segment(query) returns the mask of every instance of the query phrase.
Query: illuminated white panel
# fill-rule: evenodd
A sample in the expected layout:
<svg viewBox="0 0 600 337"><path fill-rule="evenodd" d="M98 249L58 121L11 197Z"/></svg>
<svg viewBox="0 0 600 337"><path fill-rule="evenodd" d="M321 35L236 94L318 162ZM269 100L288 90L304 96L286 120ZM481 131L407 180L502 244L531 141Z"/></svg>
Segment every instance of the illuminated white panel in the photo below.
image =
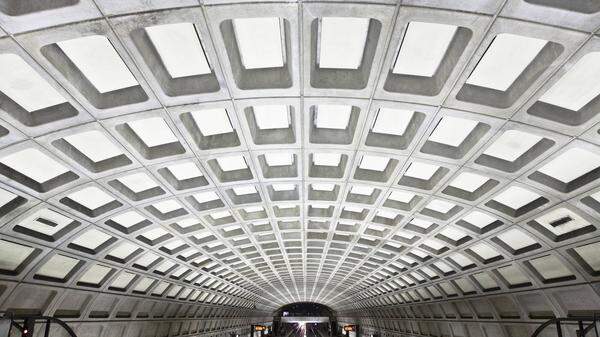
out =
<svg viewBox="0 0 600 337"><path fill-rule="evenodd" d="M211 72L210 67L197 32L195 26L191 23L177 23L146 27L145 29L152 43L156 49L162 61L171 77L177 78L207 74Z"/></svg>
<svg viewBox="0 0 600 337"><path fill-rule="evenodd" d="M283 23L282 19L275 17L266 17L262 18L239 18L233 20L234 31L242 62L246 69L271 68L283 67L285 62Z"/></svg>
<svg viewBox="0 0 600 337"><path fill-rule="evenodd" d="M484 87L501 91L506 91L524 70L531 63L546 44L546 40L537 39L518 35L504 33L497 35L465 83L477 86Z"/></svg>
<svg viewBox="0 0 600 337"><path fill-rule="evenodd" d="M262 130L271 129L275 129L288 128L290 125L290 118L289 107L286 105L259 105L253 107L254 116L257 124L258 128Z"/></svg>
<svg viewBox="0 0 600 337"><path fill-rule="evenodd" d="M372 132L376 133L393 135L400 136L404 134L414 114L413 111L397 109L385 108L381 107L379 110L374 124L372 130Z"/></svg>
<svg viewBox="0 0 600 337"><path fill-rule="evenodd" d="M136 134L144 143L146 146L151 147L177 142L177 139L163 118L159 117L152 117L150 118L133 121L127 123Z"/></svg>
<svg viewBox="0 0 600 337"><path fill-rule="evenodd" d="M370 19L366 18L342 17L321 17L319 44L319 59L318 64L320 68L347 69L358 69L361 63L364 52Z"/></svg>
<svg viewBox="0 0 600 337"><path fill-rule="evenodd" d="M0 91L3 93L24 109L30 112L56 105L66 102L65 98L61 95L49 84L20 57L14 54L0 54L0 61Z"/></svg>
<svg viewBox="0 0 600 337"><path fill-rule="evenodd" d="M60 42L56 43L66 55L100 93L105 93L138 85L137 81L116 51L109 40L105 36L93 35Z"/></svg>
<svg viewBox="0 0 600 337"><path fill-rule="evenodd" d="M222 108L216 108L214 109L206 109L198 111L191 112L191 115L203 136L210 136L220 134L230 133L234 131L228 116L226 109Z"/></svg>
<svg viewBox="0 0 600 337"><path fill-rule="evenodd" d="M528 133L515 130L507 130L497 140L484 151L484 154L512 162L517 159L542 139L542 137Z"/></svg>
<svg viewBox="0 0 600 337"><path fill-rule="evenodd" d="M43 183L62 174L69 172L67 168L40 151L33 148L28 148L21 151L10 154L0 159L1 163L25 175L39 183Z"/></svg>
<svg viewBox="0 0 600 337"><path fill-rule="evenodd" d="M546 175L550 176L563 182L568 183L581 176L599 167L600 167L600 155L597 154L590 151L575 147L564 152L551 161L541 167L538 171Z"/></svg>
<svg viewBox="0 0 600 337"><path fill-rule="evenodd" d="M593 99L600 94L600 81L597 80L600 78L600 52L593 52L585 55L571 68L547 91L540 97L540 101L562 107L570 110L577 111L582 108Z"/></svg>
<svg viewBox="0 0 600 337"><path fill-rule="evenodd" d="M428 140L439 143L445 144L450 146L457 147L461 144L477 125L477 121L448 116L444 116L440 121L430 136Z"/></svg>
<svg viewBox="0 0 600 337"><path fill-rule="evenodd" d="M98 162L121 155L122 151L111 142L102 132L93 130L64 137L65 142L66 141L76 148L87 157L93 161Z"/></svg>
<svg viewBox="0 0 600 337"><path fill-rule="evenodd" d="M346 129L349 123L352 107L351 105L318 105L315 114L315 119L314 123L317 128L342 129Z"/></svg>
<svg viewBox="0 0 600 337"><path fill-rule="evenodd" d="M392 72L398 74L431 77L435 74L457 30L457 26L436 23L416 22L410 22L407 28L395 63Z"/></svg>

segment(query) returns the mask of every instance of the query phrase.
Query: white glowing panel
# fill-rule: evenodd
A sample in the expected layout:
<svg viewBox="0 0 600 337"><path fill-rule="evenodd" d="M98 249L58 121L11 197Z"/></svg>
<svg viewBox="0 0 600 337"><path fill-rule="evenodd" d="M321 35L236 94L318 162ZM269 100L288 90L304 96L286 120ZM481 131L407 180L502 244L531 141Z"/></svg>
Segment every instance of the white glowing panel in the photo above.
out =
<svg viewBox="0 0 600 337"><path fill-rule="evenodd" d="M137 81L116 51L111 43L105 36L93 35L60 42L56 43L66 55L100 93L105 93L138 85Z"/></svg>
<svg viewBox="0 0 600 337"><path fill-rule="evenodd" d="M90 249L95 249L104 243L112 237L107 234L96 229L92 229L87 231L72 241L73 244Z"/></svg>
<svg viewBox="0 0 600 337"><path fill-rule="evenodd" d="M258 128L262 130L275 129L287 128L291 125L289 107L286 105L259 105L257 106L253 106L254 115Z"/></svg>
<svg viewBox="0 0 600 337"><path fill-rule="evenodd" d="M515 250L521 249L536 244L536 241L528 235L517 229L514 228L498 235L498 238Z"/></svg>
<svg viewBox="0 0 600 337"><path fill-rule="evenodd" d="M540 197L540 195L536 193L521 187L517 186L512 186L492 199L511 208L516 210L534 201Z"/></svg>
<svg viewBox="0 0 600 337"><path fill-rule="evenodd" d="M436 23L416 22L410 22L407 28L395 63L392 72L396 74L410 75L428 77L434 76L457 30L457 26Z"/></svg>
<svg viewBox="0 0 600 337"><path fill-rule="evenodd" d="M573 249L594 271L600 270L600 254L597 254L598 250L600 247L600 243L597 242L592 244L576 247Z"/></svg>
<svg viewBox="0 0 600 337"><path fill-rule="evenodd" d="M76 259L62 255L57 254L52 257L37 271L36 275L52 278L61 279L65 278L68 274L80 261Z"/></svg>
<svg viewBox="0 0 600 337"><path fill-rule="evenodd" d="M538 99L543 102L561 107L574 111L578 111L600 94L600 81L597 80L600 76L600 52L593 52L585 55L572 67L547 91Z"/></svg>
<svg viewBox="0 0 600 337"><path fill-rule="evenodd" d="M157 186L156 182L150 178L147 174L142 172L132 174L116 179L126 186L135 193L138 193L146 190L151 189Z"/></svg>
<svg viewBox="0 0 600 337"><path fill-rule="evenodd" d="M358 69L362 62L367 36L370 18L342 17L323 17L320 21L319 51L318 68L347 69Z"/></svg>
<svg viewBox="0 0 600 337"><path fill-rule="evenodd" d="M484 184L490 179L484 176L469 172L463 172L454 179L450 184L450 186L472 193Z"/></svg>
<svg viewBox="0 0 600 337"><path fill-rule="evenodd" d="M124 213L114 216L111 220L127 228L128 228L137 224L147 219L145 218L138 213L133 211L129 211L129 212Z"/></svg>
<svg viewBox="0 0 600 337"><path fill-rule="evenodd" d="M369 196L373 194L374 190L374 188L366 186L352 186L351 188L351 192L349 193L355 194Z"/></svg>
<svg viewBox="0 0 600 337"><path fill-rule="evenodd" d="M395 109L382 107L379 110L372 129L372 132L376 133L400 136L404 134L414 114L413 111L399 109Z"/></svg>
<svg viewBox="0 0 600 337"><path fill-rule="evenodd" d="M12 201L19 196L13 193L6 190L0 189L0 207L3 206Z"/></svg>
<svg viewBox="0 0 600 337"><path fill-rule="evenodd" d="M561 182L568 183L581 176L599 167L600 167L600 155L590 151L580 148L574 147L564 152L540 168L538 171L561 181Z"/></svg>
<svg viewBox="0 0 600 337"><path fill-rule="evenodd" d="M449 116L445 116L440 121L430 136L428 140L431 141L444 144L455 147L459 147L473 130L477 126L478 122L474 120L465 119Z"/></svg>
<svg viewBox="0 0 600 337"><path fill-rule="evenodd" d="M452 240L457 241L465 237L466 235L464 232L459 230L454 227L449 226L445 226L443 230L440 231L440 234Z"/></svg>
<svg viewBox="0 0 600 337"><path fill-rule="evenodd" d="M93 130L64 137L65 142L66 141L94 162L98 162L121 155L122 151L109 140L102 132Z"/></svg>
<svg viewBox="0 0 600 337"><path fill-rule="evenodd" d="M112 268L95 264L88 269L81 277L78 282L90 284L99 285L102 280L112 271Z"/></svg>
<svg viewBox="0 0 600 337"><path fill-rule="evenodd" d="M314 125L318 128L341 129L346 129L349 123L352 107L351 105L320 105L316 107L315 115Z"/></svg>
<svg viewBox="0 0 600 337"><path fill-rule="evenodd" d="M250 185L247 186L235 187L232 189L235 195L243 195L256 194L257 192L256 188L254 186Z"/></svg>
<svg viewBox="0 0 600 337"><path fill-rule="evenodd" d="M172 200L168 200L162 201L152 205L153 206L160 212L163 214L166 214L173 211L181 209L182 207L176 200L170 199Z"/></svg>
<svg viewBox="0 0 600 337"><path fill-rule="evenodd" d="M376 156L364 155L361 160L359 167L361 169L378 171L380 172L384 171L390 162L390 158L386 157Z"/></svg>
<svg viewBox="0 0 600 337"><path fill-rule="evenodd" d="M208 74L212 73L198 34L195 27L192 23L175 23L155 26L147 27L145 29L152 43L156 49L160 57L168 72L172 78L178 78Z"/></svg>
<svg viewBox="0 0 600 337"><path fill-rule="evenodd" d="M118 246L110 251L109 254L110 255L117 258L124 259L128 256L135 252L138 248L137 246L128 242L123 242Z"/></svg>
<svg viewBox="0 0 600 337"><path fill-rule="evenodd" d="M198 127L200 131L203 136L210 136L214 135L230 133L234 131L228 116L226 109L222 108L217 108L213 109L207 109L196 111L191 112L192 117L194 121Z"/></svg>
<svg viewBox="0 0 600 337"><path fill-rule="evenodd" d="M136 276L136 275L131 273L125 272L123 272L114 279L110 286L112 288L121 289L125 289L133 280Z"/></svg>
<svg viewBox="0 0 600 337"><path fill-rule="evenodd" d="M294 161L294 157L293 154L289 153L265 153L265 160L268 166L274 167L275 166L289 166L293 165Z"/></svg>
<svg viewBox="0 0 600 337"><path fill-rule="evenodd" d="M465 83L473 85L502 91L506 91L536 57L546 44L546 40L527 37L518 35L504 33L497 35Z"/></svg>
<svg viewBox="0 0 600 337"><path fill-rule="evenodd" d="M202 172L201 172L194 162L185 162L169 166L167 168L173 175L177 180L184 180L198 177L203 176Z"/></svg>
<svg viewBox="0 0 600 337"><path fill-rule="evenodd" d="M551 255L547 255L547 256L536 258L530 261L530 263L539 273L544 279L554 279L571 276L572 272L555 256Z"/></svg>
<svg viewBox="0 0 600 337"><path fill-rule="evenodd" d="M471 250L482 258L487 260L495 257L500 255L497 250L492 247L486 243L479 243L470 247Z"/></svg>
<svg viewBox="0 0 600 337"><path fill-rule="evenodd" d="M552 210L536 218L535 221L557 236L572 232L590 225L590 223L582 217L576 213L567 208L563 207L559 207ZM566 218L571 220L558 226L554 226L552 225L556 220Z"/></svg>
<svg viewBox="0 0 600 337"><path fill-rule="evenodd" d="M438 171L439 167L440 166L425 163L417 162L412 162L403 175L423 180L428 180L432 178L434 174Z"/></svg>
<svg viewBox="0 0 600 337"><path fill-rule="evenodd" d="M219 196L213 191L207 191L209 192L204 192L198 193L193 195L194 199L200 203L211 202L209 201L219 200Z"/></svg>
<svg viewBox="0 0 600 337"><path fill-rule="evenodd" d="M314 165L323 166L334 166L334 167L339 165L341 161L341 154L329 153L314 153L313 156L313 163Z"/></svg>
<svg viewBox="0 0 600 337"><path fill-rule="evenodd" d="M464 217L463 220L479 228L482 228L496 221L497 221L497 219L485 213L484 213L477 211L473 211Z"/></svg>
<svg viewBox="0 0 600 337"><path fill-rule="evenodd" d="M22 263L34 252L34 248L26 246L3 240L0 240L0 270L6 270L13 271L17 269L21 263Z"/></svg>
<svg viewBox="0 0 600 337"><path fill-rule="evenodd" d="M311 188L314 190L323 191L328 191L330 192L334 190L336 186L335 184L319 183L314 183L316 184L311 184Z"/></svg>
<svg viewBox="0 0 600 337"><path fill-rule="evenodd" d="M1 163L25 175L39 183L43 183L62 174L69 172L67 168L61 164L35 148L28 148L8 155L0 159Z"/></svg>
<svg viewBox="0 0 600 337"><path fill-rule="evenodd" d="M236 170L247 169L248 167L246 163L245 158L242 156L230 156L226 157L222 157L216 158L216 160L222 171L232 171Z"/></svg>
<svg viewBox="0 0 600 337"><path fill-rule="evenodd" d="M105 205L115 200L114 198L99 188L95 186L89 186L68 195L68 198L76 202L89 209L93 210Z"/></svg>
<svg viewBox="0 0 600 337"><path fill-rule="evenodd" d="M435 199L428 203L426 207L426 208L440 213L447 213L453 209L456 205L452 203L439 199Z"/></svg>
<svg viewBox="0 0 600 337"><path fill-rule="evenodd" d="M7 96L24 109L30 112L57 105L66 102L65 98L59 93L48 83L29 65L20 57L14 54L0 54L0 63L0 91Z"/></svg>
<svg viewBox="0 0 600 337"><path fill-rule="evenodd" d="M528 133L515 130L507 130L491 144L484 152L484 154L505 160L511 162L515 161L517 159L542 139L542 137Z"/></svg>
<svg viewBox="0 0 600 337"><path fill-rule="evenodd" d="M405 203L409 203L415 196L415 194L409 192L399 191L393 190L390 194L388 198L388 199L396 201Z"/></svg>
<svg viewBox="0 0 600 337"><path fill-rule="evenodd" d="M283 67L285 62L284 45L285 38L283 30L283 20L276 17L265 17L261 18L243 18L233 19L233 26L237 43L243 66L247 69L272 68L276 68Z"/></svg>
<svg viewBox="0 0 600 337"><path fill-rule="evenodd" d="M274 191L292 191L296 189L296 185L292 184L273 184L272 187Z"/></svg>
<svg viewBox="0 0 600 337"><path fill-rule="evenodd" d="M163 118L159 117L152 117L150 118L133 121L127 123L139 138L143 141L146 146L151 147L177 142L179 142Z"/></svg>

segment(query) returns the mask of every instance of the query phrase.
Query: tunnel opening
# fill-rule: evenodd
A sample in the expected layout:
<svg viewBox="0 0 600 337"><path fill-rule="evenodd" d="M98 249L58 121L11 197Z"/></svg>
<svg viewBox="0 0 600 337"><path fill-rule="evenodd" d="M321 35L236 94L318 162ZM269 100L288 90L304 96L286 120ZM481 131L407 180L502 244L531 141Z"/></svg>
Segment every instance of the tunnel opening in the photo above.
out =
<svg viewBox="0 0 600 337"><path fill-rule="evenodd" d="M335 311L329 307L325 305L313 302L297 302L282 306L273 313L273 330L274 336L283 337L331 337L339 335L337 326L338 324Z"/></svg>

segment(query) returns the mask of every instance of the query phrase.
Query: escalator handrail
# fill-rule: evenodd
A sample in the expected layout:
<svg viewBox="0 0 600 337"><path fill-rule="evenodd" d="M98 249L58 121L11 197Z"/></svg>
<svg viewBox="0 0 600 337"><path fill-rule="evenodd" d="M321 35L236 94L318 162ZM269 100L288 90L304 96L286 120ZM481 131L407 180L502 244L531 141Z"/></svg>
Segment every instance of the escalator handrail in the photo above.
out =
<svg viewBox="0 0 600 337"><path fill-rule="evenodd" d="M41 320L39 321L44 321L48 324L49 323L55 323L59 325L64 328L71 337L77 337L73 330L63 321L54 317L48 316L9 316L4 318L11 319L12 324L22 332L22 327L15 322L15 320L19 320L32 319L36 321Z"/></svg>
<svg viewBox="0 0 600 337"><path fill-rule="evenodd" d="M595 314L592 316L582 316L578 317L578 316L569 317L553 318L545 322L538 327L533 333L530 337L536 337L547 327L553 324L564 322L595 322L600 320L600 316ZM592 328L589 325L584 331L584 335Z"/></svg>

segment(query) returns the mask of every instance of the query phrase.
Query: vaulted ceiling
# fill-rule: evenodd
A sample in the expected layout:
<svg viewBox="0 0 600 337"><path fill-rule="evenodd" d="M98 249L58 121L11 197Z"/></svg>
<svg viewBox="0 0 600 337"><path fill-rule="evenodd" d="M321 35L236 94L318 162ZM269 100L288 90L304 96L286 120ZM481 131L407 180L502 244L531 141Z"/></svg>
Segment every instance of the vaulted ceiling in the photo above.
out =
<svg viewBox="0 0 600 337"><path fill-rule="evenodd" d="M340 311L583 285L582 299L599 297L590 284L599 278L600 149L600 38L594 34L600 26L600 3L590 1L514 0L453 1L449 0L374 0L357 3L325 1L279 2L96 0L0 0L0 310L61 308L60 300L39 295L22 308L16 299L31 291L88 294L95 291L115 299L128 298L271 310L290 302L315 301Z"/></svg>

